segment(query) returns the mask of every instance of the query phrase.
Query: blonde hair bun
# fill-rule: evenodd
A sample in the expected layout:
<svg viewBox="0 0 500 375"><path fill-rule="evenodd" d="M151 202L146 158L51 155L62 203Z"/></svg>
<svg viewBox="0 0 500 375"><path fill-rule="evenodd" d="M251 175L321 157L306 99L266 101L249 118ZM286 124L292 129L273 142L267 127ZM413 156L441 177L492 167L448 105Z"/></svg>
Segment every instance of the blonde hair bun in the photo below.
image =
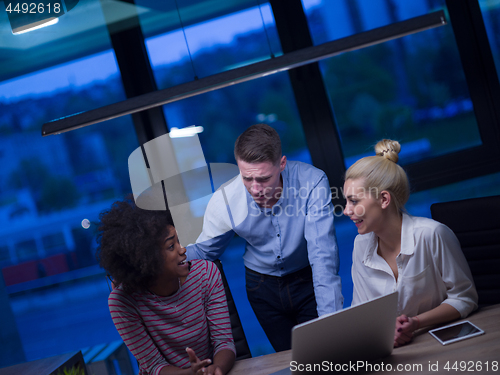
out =
<svg viewBox="0 0 500 375"><path fill-rule="evenodd" d="M399 154L401 147L398 141L391 140L387 139L383 139L376 144L375 149L376 155L380 156L396 163L398 162L399 158Z"/></svg>

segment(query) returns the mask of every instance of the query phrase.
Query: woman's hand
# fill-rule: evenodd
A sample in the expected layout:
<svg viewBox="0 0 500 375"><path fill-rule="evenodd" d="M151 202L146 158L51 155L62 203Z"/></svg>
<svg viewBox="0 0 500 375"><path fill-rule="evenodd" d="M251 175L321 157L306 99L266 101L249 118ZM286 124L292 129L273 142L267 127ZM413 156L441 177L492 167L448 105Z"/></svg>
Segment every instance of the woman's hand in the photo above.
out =
<svg viewBox="0 0 500 375"><path fill-rule="evenodd" d="M394 342L394 347L398 347L410 342L413 337L413 332L419 328L419 324L418 319L410 318L403 314L396 318L396 322Z"/></svg>
<svg viewBox="0 0 500 375"><path fill-rule="evenodd" d="M217 375L219 375L218 373L212 372L207 372L208 369L205 367L210 365L212 361L210 359L200 360L198 358L195 353L191 348L187 347L186 351L188 354L191 365L191 374L194 375L206 375L207 373ZM221 371L220 375L223 375Z"/></svg>

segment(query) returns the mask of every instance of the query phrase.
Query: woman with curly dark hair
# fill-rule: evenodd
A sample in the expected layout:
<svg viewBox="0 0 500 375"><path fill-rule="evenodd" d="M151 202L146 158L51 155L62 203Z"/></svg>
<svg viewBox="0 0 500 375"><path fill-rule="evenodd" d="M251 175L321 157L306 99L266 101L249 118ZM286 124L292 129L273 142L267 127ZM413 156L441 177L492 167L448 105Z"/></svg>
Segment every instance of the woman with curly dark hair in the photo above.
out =
<svg viewBox="0 0 500 375"><path fill-rule="evenodd" d="M112 278L114 287L108 299L111 316L120 335L139 363L141 375L150 374L158 375L171 374L205 374L224 375L233 367L235 356L235 348L232 336L226 299L220 274L215 264L204 260L186 261L185 249L180 245L171 215L168 211L150 211L139 209L131 198L113 204L111 209L100 214L97 257L101 265Z"/></svg>

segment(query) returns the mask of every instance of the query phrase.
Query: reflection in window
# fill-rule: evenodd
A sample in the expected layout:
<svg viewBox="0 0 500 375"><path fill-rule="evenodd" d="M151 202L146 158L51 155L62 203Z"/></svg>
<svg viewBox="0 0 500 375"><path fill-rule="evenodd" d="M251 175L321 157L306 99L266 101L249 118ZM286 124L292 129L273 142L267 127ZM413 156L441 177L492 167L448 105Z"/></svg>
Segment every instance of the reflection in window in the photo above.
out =
<svg viewBox="0 0 500 375"><path fill-rule="evenodd" d="M17 259L21 261L29 260L37 257L37 247L36 243L34 239L30 239L32 240L28 240L22 241L16 244L16 248L15 249Z"/></svg>
<svg viewBox="0 0 500 375"><path fill-rule="evenodd" d="M62 252L66 250L66 244L64 236L62 232L58 232L60 233L49 234L43 237L42 241L44 249L47 254L56 254Z"/></svg>
<svg viewBox="0 0 500 375"><path fill-rule="evenodd" d="M486 0L480 0L479 2L490 45L494 59L497 71L498 73L500 70L500 2L496 1Z"/></svg>
<svg viewBox="0 0 500 375"><path fill-rule="evenodd" d="M258 123L267 123L276 129L281 136L283 153L291 160L310 162L310 155L307 149L301 122L297 111L287 72L273 75L228 87L191 98L165 105L164 110L169 127L183 128L190 125L202 126L204 130L199 136L207 162L234 163L234 143L239 135L250 125Z"/></svg>
<svg viewBox="0 0 500 375"><path fill-rule="evenodd" d="M159 35L146 39L146 45L157 83L160 89L194 80L195 76L199 78L218 73L267 59L282 53L271 8L268 3L264 3L260 7L256 6L237 12L213 19L185 26L185 39L182 28ZM190 52L192 57L192 64L189 56Z"/></svg>
<svg viewBox="0 0 500 375"><path fill-rule="evenodd" d="M137 140L131 118L126 116L102 124L48 137L41 137L40 128L43 123L63 116L117 102L125 99L114 54L108 51L16 78L0 84L0 190L0 241L2 273L27 359L31 360L116 340L118 335L109 319L107 307L107 287L95 257L95 224L88 229L82 228L82 220L87 219L92 223L97 222L99 212L109 207L113 201L119 199L130 192L127 162L130 152L137 148ZM70 310L83 307L92 319L82 318ZM47 342L47 337L58 338ZM100 290L101 282L106 289Z"/></svg>
<svg viewBox="0 0 500 375"><path fill-rule="evenodd" d="M482 144L460 61L450 26L445 26L360 50L343 54L320 63L326 85L335 113L342 141L347 168L361 156L373 154L372 145L382 138L396 139L402 144L401 163L405 164Z"/></svg>
<svg viewBox="0 0 500 375"><path fill-rule="evenodd" d="M4 263L6 261L10 261L11 256L10 258L9 247L7 246L0 246L0 264Z"/></svg>
<svg viewBox="0 0 500 375"><path fill-rule="evenodd" d="M296 160L311 163L311 158L305 142L304 134L298 114L287 73L280 73L211 92L173 103L164 106L165 115L170 128L182 128L193 125L199 126L204 130L198 134L204 154L207 163L235 163L234 156L234 144L237 138L248 126L258 123L267 123L278 131L281 137L283 154L290 160ZM191 202L191 210L194 216L203 216L205 206L209 197ZM192 155L186 155L187 159ZM181 154L179 158L185 157Z"/></svg>
<svg viewBox="0 0 500 375"><path fill-rule="evenodd" d="M342 141L347 168L360 157L372 154L372 149L377 140L384 138L398 139L402 144L401 163L405 164L478 145L481 141L451 26L448 25L352 52L319 62L332 104ZM400 0L373 0L333 1L303 0L315 45L431 12L444 7L444 1L438 0L411 2Z"/></svg>

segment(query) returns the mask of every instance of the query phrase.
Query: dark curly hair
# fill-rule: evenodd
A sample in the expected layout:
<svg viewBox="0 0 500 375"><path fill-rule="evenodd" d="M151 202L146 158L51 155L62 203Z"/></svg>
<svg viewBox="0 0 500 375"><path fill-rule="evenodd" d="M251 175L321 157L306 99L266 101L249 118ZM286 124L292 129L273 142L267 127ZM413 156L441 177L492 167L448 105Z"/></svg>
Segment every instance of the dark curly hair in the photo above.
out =
<svg viewBox="0 0 500 375"><path fill-rule="evenodd" d="M154 211L144 210L136 206L132 197L128 197L121 201L114 202L109 210L101 212L97 238L98 245L96 257L101 267L105 269L112 278L115 285L121 285L124 290L129 293L144 291L155 281L162 271L163 257L161 251L161 237L165 232L167 226L174 226L170 211Z"/></svg>

